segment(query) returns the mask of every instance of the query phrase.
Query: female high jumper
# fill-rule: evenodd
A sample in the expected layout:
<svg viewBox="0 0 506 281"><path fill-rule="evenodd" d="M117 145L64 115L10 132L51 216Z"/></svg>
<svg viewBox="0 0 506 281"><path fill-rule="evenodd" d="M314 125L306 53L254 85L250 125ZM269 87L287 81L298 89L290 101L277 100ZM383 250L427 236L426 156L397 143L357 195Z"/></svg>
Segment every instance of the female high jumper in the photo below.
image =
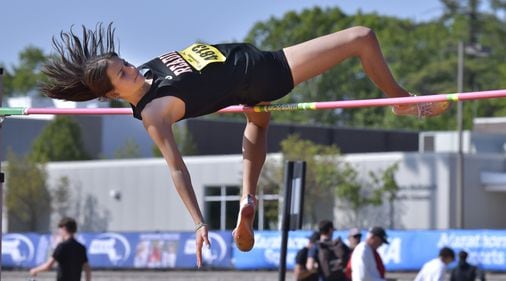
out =
<svg viewBox="0 0 506 281"><path fill-rule="evenodd" d="M208 230L194 192L189 173L175 142L172 127L178 121L212 113L231 105L242 104L246 105L267 104L286 95L297 85L328 70L348 58L359 57L366 74L387 97L407 97L411 95L396 82L383 57L378 40L370 28L359 26L353 27L275 51L262 51L247 43L219 44L194 44L183 50L163 54L137 67L130 64L115 52L114 29L110 23L106 28L100 24L93 30L82 26L82 37L78 36L72 29L68 32L61 32L59 38L53 38L53 45L58 54L46 64L43 71L48 78L41 86L42 92L52 98L74 101L85 101L97 98L121 99L131 104L134 117L141 120L148 133L163 155L176 189L195 223L197 266L201 266L202 260L201 251L204 244L209 247ZM270 115L266 112L246 112L246 126L242 142L243 164L243 176L242 197L236 227L233 232L233 238L238 248L243 251L250 251L254 244L253 223L256 205L256 190L259 177L266 155L266 138ZM449 107L449 102L430 102L414 104L393 106L392 110L395 115L426 117L439 115Z"/></svg>

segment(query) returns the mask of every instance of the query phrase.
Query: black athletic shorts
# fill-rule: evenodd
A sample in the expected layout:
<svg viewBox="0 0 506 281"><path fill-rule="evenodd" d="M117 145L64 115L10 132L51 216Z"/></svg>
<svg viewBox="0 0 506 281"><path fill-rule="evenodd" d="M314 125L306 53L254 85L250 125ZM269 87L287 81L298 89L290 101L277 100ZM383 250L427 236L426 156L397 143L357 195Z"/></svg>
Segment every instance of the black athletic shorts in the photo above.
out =
<svg viewBox="0 0 506 281"><path fill-rule="evenodd" d="M275 51L262 51L251 45L247 44L244 48L245 55L252 58L251 65L246 72L245 83L245 89L239 93L240 97L245 100L242 102L247 105L254 105L263 102L273 101L281 98L288 94L293 89L294 85L292 74L283 50Z"/></svg>

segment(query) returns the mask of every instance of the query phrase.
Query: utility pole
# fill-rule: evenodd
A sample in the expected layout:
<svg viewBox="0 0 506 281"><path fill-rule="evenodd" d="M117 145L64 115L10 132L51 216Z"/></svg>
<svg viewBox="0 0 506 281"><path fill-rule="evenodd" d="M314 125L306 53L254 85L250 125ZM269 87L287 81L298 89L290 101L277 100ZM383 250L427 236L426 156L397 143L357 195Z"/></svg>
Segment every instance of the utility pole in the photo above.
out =
<svg viewBox="0 0 506 281"><path fill-rule="evenodd" d="M463 154L463 102L458 100L457 105L457 120L458 142L458 146L456 164L456 185L455 198L456 196L455 205L455 228L463 228L463 165L464 167ZM461 41L459 41L458 48L458 66L457 89L459 93L463 93L464 75L464 43Z"/></svg>

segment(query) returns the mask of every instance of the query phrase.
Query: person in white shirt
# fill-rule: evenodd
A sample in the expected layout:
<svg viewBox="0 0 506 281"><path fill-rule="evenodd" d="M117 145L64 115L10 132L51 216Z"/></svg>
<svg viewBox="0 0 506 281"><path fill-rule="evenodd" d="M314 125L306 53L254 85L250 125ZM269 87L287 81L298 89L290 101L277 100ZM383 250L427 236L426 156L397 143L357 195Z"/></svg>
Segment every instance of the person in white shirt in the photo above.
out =
<svg viewBox="0 0 506 281"><path fill-rule="evenodd" d="M424 264L420 271L417 275L414 281L440 281L444 280L447 267L447 265L453 262L455 258L455 254L453 250L448 247L444 247L440 249L438 257L431 260Z"/></svg>
<svg viewBox="0 0 506 281"><path fill-rule="evenodd" d="M381 258L376 250L383 244L389 244L385 230L381 227L372 227L369 231L365 240L357 245L353 251L351 259L351 271L352 281L385 281L385 268Z"/></svg>

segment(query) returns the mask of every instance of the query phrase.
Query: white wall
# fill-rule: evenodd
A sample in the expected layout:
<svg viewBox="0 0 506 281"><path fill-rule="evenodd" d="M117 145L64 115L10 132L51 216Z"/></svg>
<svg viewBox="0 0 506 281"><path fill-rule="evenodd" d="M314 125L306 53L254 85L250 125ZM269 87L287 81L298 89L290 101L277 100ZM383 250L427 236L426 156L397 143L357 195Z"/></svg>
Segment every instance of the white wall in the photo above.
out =
<svg viewBox="0 0 506 281"><path fill-rule="evenodd" d="M93 217L99 221L107 222L87 227L107 227L99 230L129 231L154 230L193 230L194 226L193 222L175 190L166 165L163 159L144 159L140 160L113 160L49 163L47 167L50 185L53 189L60 177L66 176L70 179L73 198L77 204L85 205L87 201L96 200ZM224 185L228 184L241 185L241 164L242 156L235 156L205 157L186 157L185 161L192 176L192 182L200 205L203 205L203 185ZM119 201L111 196L111 191L117 191L121 196ZM82 222L85 216L82 211L74 215Z"/></svg>
<svg viewBox="0 0 506 281"><path fill-rule="evenodd" d="M97 231L107 230L114 231L193 230L193 222L175 190L163 159L140 159L138 160L115 160L51 163L47 166L50 185L53 189L59 177L66 176L70 179L75 202L82 207L88 202L96 202L88 213L96 222L86 227L98 227ZM362 177L370 171L383 170L393 163L399 162L399 168L395 178L401 189L399 197L394 206L396 211L393 227L399 229L443 229L455 227L455 204L454 200L455 164L455 154L413 153L372 153L348 155L344 158L360 170ZM504 156L497 155L473 155L466 157L464 187L464 226L468 228L506 228L506 222L502 216L506 211L506 192L488 192L480 185L480 173L484 171L506 171ZM194 188L201 207L203 206L203 187L211 185L234 185L241 186L242 162L242 155L185 157L191 175ZM388 207L384 206L371 211L370 222L388 227ZM346 214L339 210L335 210L335 222L343 222ZM118 200L110 196L111 190L117 190L122 197ZM82 222L86 214L82 211L74 215Z"/></svg>

